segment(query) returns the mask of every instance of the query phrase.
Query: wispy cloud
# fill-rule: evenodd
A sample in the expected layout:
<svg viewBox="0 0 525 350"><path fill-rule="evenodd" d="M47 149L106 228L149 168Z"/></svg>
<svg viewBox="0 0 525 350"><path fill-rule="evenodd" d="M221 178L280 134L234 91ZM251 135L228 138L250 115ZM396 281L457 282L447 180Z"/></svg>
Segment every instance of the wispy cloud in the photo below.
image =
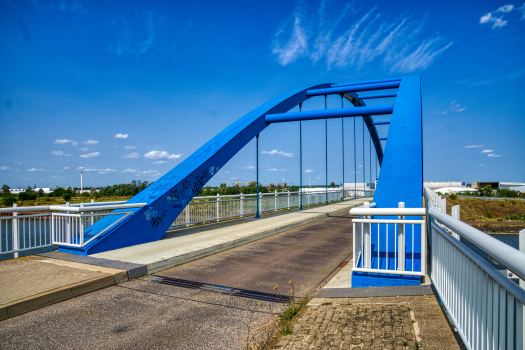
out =
<svg viewBox="0 0 525 350"><path fill-rule="evenodd" d="M58 144L70 144L74 147L78 146L78 142L74 141L75 140L62 139L58 139L53 143Z"/></svg>
<svg viewBox="0 0 525 350"><path fill-rule="evenodd" d="M507 25L509 23L504 19L504 15L509 13L513 11L521 12L520 20L525 18L525 2L521 7L515 8L513 4L508 4L500 7L496 10L488 13L484 15L480 18L480 24L492 24L492 29L501 28Z"/></svg>
<svg viewBox="0 0 525 350"><path fill-rule="evenodd" d="M481 153L491 153L494 151L490 149L486 149L486 150L481 151Z"/></svg>
<svg viewBox="0 0 525 350"><path fill-rule="evenodd" d="M286 169L282 169L273 168L269 169L266 170L270 171L286 171Z"/></svg>
<svg viewBox="0 0 525 350"><path fill-rule="evenodd" d="M148 11L145 13L137 13L139 16L137 20L142 21L145 19L144 25L129 26L122 18L121 27L119 30L120 34L118 36L115 44L109 46L109 51L118 57L126 55L132 55L137 58L149 51L157 40L158 34L163 28L167 18L153 11ZM170 52L171 50L162 49L157 51L165 54Z"/></svg>
<svg viewBox="0 0 525 350"><path fill-rule="evenodd" d="M314 63L324 59L328 69L350 67L359 69L372 62L381 62L390 72L411 72L427 68L437 57L450 47L453 43L444 39L437 33L425 37L422 33L422 22L407 16L396 18L392 18L378 12L376 6L356 19L349 17L356 14L351 13L349 4L330 8L329 3L323 1L317 11L305 4L299 4L294 12L275 34L272 46L272 51L280 65L286 66L302 58L308 58Z"/></svg>
<svg viewBox="0 0 525 350"><path fill-rule="evenodd" d="M151 163L154 164L159 165L164 164L169 162L165 161L160 160L162 161L158 161Z"/></svg>
<svg viewBox="0 0 525 350"><path fill-rule="evenodd" d="M480 164L477 166L484 166L484 164Z"/></svg>
<svg viewBox="0 0 525 350"><path fill-rule="evenodd" d="M461 105L456 102L458 101L452 101L447 109L443 111L437 111L434 113L441 114L446 114L450 112L461 112L466 110L467 109L461 106ZM467 146L466 148L468 148Z"/></svg>
<svg viewBox="0 0 525 350"><path fill-rule="evenodd" d="M135 173L138 171L134 169L128 169L130 168L123 170L122 173Z"/></svg>
<svg viewBox="0 0 525 350"><path fill-rule="evenodd" d="M128 149L134 149L137 147L133 146L126 146L123 148Z"/></svg>
<svg viewBox="0 0 525 350"><path fill-rule="evenodd" d="M90 145L95 145L99 143L99 141L91 140L91 139L82 143Z"/></svg>
<svg viewBox="0 0 525 350"><path fill-rule="evenodd" d="M64 167L64 171L65 170L71 169L68 167Z"/></svg>
<svg viewBox="0 0 525 350"><path fill-rule="evenodd" d="M492 153L487 155L489 156L487 157L501 157L501 155L496 154Z"/></svg>
<svg viewBox="0 0 525 350"><path fill-rule="evenodd" d="M465 148L481 148L484 146L482 145L469 145L467 146L463 147Z"/></svg>
<svg viewBox="0 0 525 350"><path fill-rule="evenodd" d="M53 151L52 154L56 156L70 156L73 154L67 154L62 151Z"/></svg>
<svg viewBox="0 0 525 350"><path fill-rule="evenodd" d="M8 170L12 168L5 166L0 166L0 170Z"/></svg>
<svg viewBox="0 0 525 350"><path fill-rule="evenodd" d="M127 155L122 156L124 157L122 158L139 158L140 156L140 154L135 152L132 153Z"/></svg>
<svg viewBox="0 0 525 350"><path fill-rule="evenodd" d="M80 157L85 158L97 157L101 155L101 153L99 152L91 152L93 153L83 154L85 155L80 155Z"/></svg>
<svg viewBox="0 0 525 350"><path fill-rule="evenodd" d="M245 166L247 167L243 167L243 169L252 170L250 169L255 169L255 167L253 166Z"/></svg>
<svg viewBox="0 0 525 350"><path fill-rule="evenodd" d="M123 134L119 133L115 135L115 138L126 139L127 139L129 135L127 134Z"/></svg>
<svg viewBox="0 0 525 350"><path fill-rule="evenodd" d="M90 148L85 147L81 147L81 148L78 149L82 151L86 151Z"/></svg>
<svg viewBox="0 0 525 350"><path fill-rule="evenodd" d="M103 174L113 172L114 172L117 170L109 168L105 169L91 168L93 167L87 168L79 167L78 169L83 171L84 172L98 172L99 174Z"/></svg>
<svg viewBox="0 0 525 350"><path fill-rule="evenodd" d="M307 173L312 173L315 171L308 169L304 172Z"/></svg>
<svg viewBox="0 0 525 350"><path fill-rule="evenodd" d="M182 153L178 154L169 154L168 152L164 151L153 150L145 154L144 153L144 157L151 159L178 159L182 157Z"/></svg>
<svg viewBox="0 0 525 350"><path fill-rule="evenodd" d="M293 157L293 153L286 153L282 151L274 150L270 151L262 151L263 154L276 155L276 154L279 155L286 157Z"/></svg>
<svg viewBox="0 0 525 350"><path fill-rule="evenodd" d="M31 168L26 170L26 171L30 172L43 171L46 169L41 169Z"/></svg>

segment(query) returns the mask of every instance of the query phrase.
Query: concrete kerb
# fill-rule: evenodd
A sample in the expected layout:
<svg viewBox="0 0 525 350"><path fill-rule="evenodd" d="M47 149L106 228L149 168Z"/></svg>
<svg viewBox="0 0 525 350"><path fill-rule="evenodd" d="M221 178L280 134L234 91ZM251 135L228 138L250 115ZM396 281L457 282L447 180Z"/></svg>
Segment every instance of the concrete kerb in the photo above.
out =
<svg viewBox="0 0 525 350"><path fill-rule="evenodd" d="M115 284L114 276L110 275L106 275L104 276L96 277L89 280L80 282L67 286L55 289L27 297L1 306L0 309L0 321L12 317L50 305L60 302L97 290L108 287Z"/></svg>

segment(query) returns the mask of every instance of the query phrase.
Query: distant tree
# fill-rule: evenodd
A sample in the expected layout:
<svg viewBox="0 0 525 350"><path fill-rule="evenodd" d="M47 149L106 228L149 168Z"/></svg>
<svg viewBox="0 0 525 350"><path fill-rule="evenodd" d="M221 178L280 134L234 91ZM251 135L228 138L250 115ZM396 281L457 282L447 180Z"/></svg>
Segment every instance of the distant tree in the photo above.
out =
<svg viewBox="0 0 525 350"><path fill-rule="evenodd" d="M72 197L71 193L67 192L66 191L62 197L66 202L70 201Z"/></svg>
<svg viewBox="0 0 525 350"><path fill-rule="evenodd" d="M3 196L9 195L11 194L10 191L10 187L8 185L4 184L1 188L0 195Z"/></svg>
<svg viewBox="0 0 525 350"><path fill-rule="evenodd" d="M45 196L44 192L42 188L41 187L37 193L38 197L43 197Z"/></svg>
<svg viewBox="0 0 525 350"><path fill-rule="evenodd" d="M11 205L17 202L17 197L14 195L10 194L8 195L2 195L1 197L1 201L4 206L13 206Z"/></svg>
<svg viewBox="0 0 525 350"><path fill-rule="evenodd" d="M331 185L330 183L329 187L333 188L337 187L336 186L335 182L331 182Z"/></svg>
<svg viewBox="0 0 525 350"><path fill-rule="evenodd" d="M30 187L32 186L27 186L26 190L25 191L18 194L18 199L23 200L34 200L36 199L38 195L37 193L32 190L34 189Z"/></svg>
<svg viewBox="0 0 525 350"><path fill-rule="evenodd" d="M289 185L288 190L291 192L297 192L299 191L299 187L297 186L292 186L294 185L290 186Z"/></svg>

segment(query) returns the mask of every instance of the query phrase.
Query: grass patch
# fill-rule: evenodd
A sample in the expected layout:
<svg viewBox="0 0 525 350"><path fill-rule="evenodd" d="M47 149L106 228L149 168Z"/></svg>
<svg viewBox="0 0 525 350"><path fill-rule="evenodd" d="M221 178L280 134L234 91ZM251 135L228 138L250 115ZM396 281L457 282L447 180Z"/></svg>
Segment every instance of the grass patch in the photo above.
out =
<svg viewBox="0 0 525 350"><path fill-rule="evenodd" d="M516 199L493 200L489 199L467 198L461 198L451 195L447 197L447 213L451 213L451 206L460 205L462 221L479 222L525 221L525 201Z"/></svg>

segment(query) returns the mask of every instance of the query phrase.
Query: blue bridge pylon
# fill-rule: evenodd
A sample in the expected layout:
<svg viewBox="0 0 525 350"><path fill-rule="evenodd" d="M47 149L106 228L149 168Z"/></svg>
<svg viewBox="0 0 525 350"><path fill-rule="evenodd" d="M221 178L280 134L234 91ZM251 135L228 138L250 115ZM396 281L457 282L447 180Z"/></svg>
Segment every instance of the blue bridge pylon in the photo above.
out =
<svg viewBox="0 0 525 350"><path fill-rule="evenodd" d="M422 147L422 119L420 81L420 75L412 75L400 78L341 84L321 84L291 91L273 99L250 112L226 128L177 166L126 203L147 203L143 208L132 209L133 214L116 224L82 248L61 246L58 250L76 254L87 255L149 242L161 239L183 209L209 180L241 149L272 123L321 119L355 117L362 117L370 134L381 170L374 198L377 207L391 208L396 207L398 202L404 202L407 207L422 207L423 180ZM313 96L339 95L352 103L353 107L311 111L287 112ZM116 218L106 217L89 227L89 235L95 235L110 226ZM375 125L389 123L388 146L383 150ZM395 103L369 106L365 105L364 99L380 99L395 96ZM379 93L360 96L358 92L397 89L397 93ZM390 122L374 122L372 116L392 114Z"/></svg>

